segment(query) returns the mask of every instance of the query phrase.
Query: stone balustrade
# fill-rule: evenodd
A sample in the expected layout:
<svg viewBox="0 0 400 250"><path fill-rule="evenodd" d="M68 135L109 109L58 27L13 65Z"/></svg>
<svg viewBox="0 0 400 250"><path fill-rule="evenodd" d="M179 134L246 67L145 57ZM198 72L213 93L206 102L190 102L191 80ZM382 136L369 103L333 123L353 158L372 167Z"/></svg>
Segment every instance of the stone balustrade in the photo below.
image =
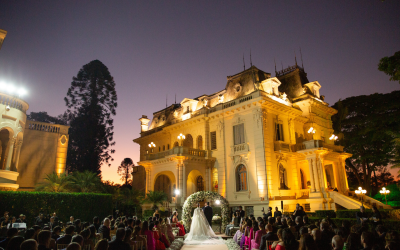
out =
<svg viewBox="0 0 400 250"><path fill-rule="evenodd" d="M197 149L180 146L178 146L168 150L156 153L152 153L147 155L145 155L145 160L155 160L164 158L170 156L176 156L174 155L181 156L193 156L205 158L207 156L207 152L204 150Z"/></svg>
<svg viewBox="0 0 400 250"><path fill-rule="evenodd" d="M291 150L290 144L280 141L276 141L275 143L274 141L274 151L283 151L290 152Z"/></svg>
<svg viewBox="0 0 400 250"><path fill-rule="evenodd" d="M244 144L235 145L231 146L231 156L233 156L243 154L249 152L249 145L246 143L242 143Z"/></svg>
<svg viewBox="0 0 400 250"><path fill-rule="evenodd" d="M11 107L9 108L14 108L26 113L27 110L29 106L28 105L25 101L22 100L17 97L3 93L0 92L0 104L2 104Z"/></svg>
<svg viewBox="0 0 400 250"><path fill-rule="evenodd" d="M311 140L303 142L292 145L291 146L292 153L293 152L309 149L320 148L326 148L333 151L334 152L343 152L343 146L333 145L334 144L329 144L321 140Z"/></svg>
<svg viewBox="0 0 400 250"><path fill-rule="evenodd" d="M62 125L45 123L42 122L30 121L28 119L26 127L27 129L40 131L52 133L59 133Z"/></svg>

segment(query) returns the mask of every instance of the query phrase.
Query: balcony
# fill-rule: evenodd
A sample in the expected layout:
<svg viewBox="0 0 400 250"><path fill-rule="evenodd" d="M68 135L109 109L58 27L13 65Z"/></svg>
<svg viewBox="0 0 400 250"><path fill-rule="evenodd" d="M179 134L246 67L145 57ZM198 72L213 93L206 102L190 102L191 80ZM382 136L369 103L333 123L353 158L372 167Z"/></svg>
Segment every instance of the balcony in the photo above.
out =
<svg viewBox="0 0 400 250"><path fill-rule="evenodd" d="M231 146L231 155L229 156L234 156L243 154L247 154L249 151L249 145L246 143L242 143L244 144L235 145Z"/></svg>
<svg viewBox="0 0 400 250"><path fill-rule="evenodd" d="M194 156L204 158L207 156L207 152L204 150L189 148L181 146L177 146L169 150L163 151L164 152L152 153L144 156L146 161L161 159L170 156Z"/></svg>
<svg viewBox="0 0 400 250"><path fill-rule="evenodd" d="M299 143L292 145L292 152L293 152L310 149L319 148L328 148L326 149L331 150L334 152L343 152L343 146L334 145L332 144L328 144L325 142L321 140L311 140L300 143Z"/></svg>
<svg viewBox="0 0 400 250"><path fill-rule="evenodd" d="M288 152L292 151L290 149L290 144L286 143L282 141L275 141L274 144L274 151L283 151Z"/></svg>

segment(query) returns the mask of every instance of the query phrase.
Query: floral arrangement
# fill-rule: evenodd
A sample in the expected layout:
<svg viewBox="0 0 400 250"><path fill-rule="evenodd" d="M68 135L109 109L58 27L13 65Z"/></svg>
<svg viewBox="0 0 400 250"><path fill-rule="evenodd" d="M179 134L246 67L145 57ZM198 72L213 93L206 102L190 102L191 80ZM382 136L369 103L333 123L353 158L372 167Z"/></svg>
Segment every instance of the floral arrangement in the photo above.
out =
<svg viewBox="0 0 400 250"><path fill-rule="evenodd" d="M166 248L166 250L168 249L169 250L180 250L183 246L184 242L183 244L183 239L179 238L178 238L174 240L171 244L169 248Z"/></svg>
<svg viewBox="0 0 400 250"><path fill-rule="evenodd" d="M240 250L240 246L232 239L227 239L229 240L225 240L224 242L227 246L229 250Z"/></svg>
<svg viewBox="0 0 400 250"><path fill-rule="evenodd" d="M196 203L206 199L209 199L213 201L218 200L220 201L221 207L221 214L222 224L222 228L225 228L228 223L228 216L229 204L226 199L216 192L204 191L199 191L189 196L185 201L183 206L182 219L184 223L185 228L190 228L191 222L191 210L193 206L195 206Z"/></svg>
<svg viewBox="0 0 400 250"><path fill-rule="evenodd" d="M212 221L220 221L221 219L220 215L219 217L218 214L217 214L212 217Z"/></svg>

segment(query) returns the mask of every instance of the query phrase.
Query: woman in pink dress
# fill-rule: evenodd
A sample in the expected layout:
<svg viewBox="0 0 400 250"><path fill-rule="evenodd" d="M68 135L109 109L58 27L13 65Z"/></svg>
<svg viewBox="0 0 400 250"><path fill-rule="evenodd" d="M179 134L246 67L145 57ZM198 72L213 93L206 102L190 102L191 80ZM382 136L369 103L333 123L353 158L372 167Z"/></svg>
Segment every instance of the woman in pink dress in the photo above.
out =
<svg viewBox="0 0 400 250"><path fill-rule="evenodd" d="M153 232L149 230L149 226L147 221L144 221L142 225L142 229L140 234L142 235L146 235L147 237L147 250L154 250L156 249L156 245L155 240L153 236Z"/></svg>
<svg viewBox="0 0 400 250"><path fill-rule="evenodd" d="M169 248L170 245L165 235L162 231L161 229L161 225L159 221L155 221L154 223L155 227L155 230L153 231L157 231L159 238L159 239L163 244L166 248Z"/></svg>
<svg viewBox="0 0 400 250"><path fill-rule="evenodd" d="M182 236L186 235L185 230L183 225L179 223L177 216L178 216L178 214L175 210L172 220L172 222L176 224L177 227L179 227L179 234L177 235Z"/></svg>
<svg viewBox="0 0 400 250"><path fill-rule="evenodd" d="M168 218L166 218L167 235L167 236L171 244L175 239L175 238L173 234L172 227L170 223L170 219Z"/></svg>
<svg viewBox="0 0 400 250"><path fill-rule="evenodd" d="M260 222L259 226L259 230L255 233L255 239L252 239L251 242L251 249L259 249L260 247L261 237L266 234L265 226L264 222Z"/></svg>
<svg viewBox="0 0 400 250"><path fill-rule="evenodd" d="M253 230L252 221L250 220L248 220L247 225L247 227L245 231L245 241L244 245L247 245L250 249L251 243L251 241L253 237Z"/></svg>
<svg viewBox="0 0 400 250"><path fill-rule="evenodd" d="M282 241L277 244L275 248L275 250L298 250L299 246L299 243L295 238L292 232L289 228L285 228L282 232Z"/></svg>

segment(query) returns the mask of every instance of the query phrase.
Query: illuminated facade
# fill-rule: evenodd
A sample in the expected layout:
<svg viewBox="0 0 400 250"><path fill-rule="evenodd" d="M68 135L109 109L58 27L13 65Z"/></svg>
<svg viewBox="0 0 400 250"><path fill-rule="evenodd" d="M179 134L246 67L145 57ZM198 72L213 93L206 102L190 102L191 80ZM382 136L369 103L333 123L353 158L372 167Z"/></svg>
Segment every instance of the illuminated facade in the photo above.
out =
<svg viewBox="0 0 400 250"><path fill-rule="evenodd" d="M146 173L145 191L155 190L164 191L171 197L169 206L179 208L190 194L200 190L213 190L218 192L228 200L231 206L243 206L258 217L263 207L281 207L281 201L285 211L293 211L296 203L302 204L306 210L335 209L339 206L347 208L358 208L362 202L350 197L353 193L348 188L345 166L345 159L352 155L343 152L343 147L335 145L331 118L337 111L324 102L324 97L319 94L321 86L317 81L309 82L303 68L296 65L275 73L276 77L253 66L233 76L228 76L225 89L211 95L203 95L193 99L186 98L179 104L174 104L160 111L154 113L152 121L145 116L141 118L141 136L133 141L140 145L140 165L144 166ZM381 206L385 205L371 199L370 204L374 202ZM179 190L179 195L174 195L174 190ZM339 192L332 191L335 187Z"/></svg>
<svg viewBox="0 0 400 250"><path fill-rule="evenodd" d="M0 111L1 115L0 126L0 190L33 190L36 183L43 181L47 174L54 172L61 173L65 171L66 158L68 142L68 126L38 122L26 120L26 112L30 106L26 102L16 96L3 93L0 93Z"/></svg>

